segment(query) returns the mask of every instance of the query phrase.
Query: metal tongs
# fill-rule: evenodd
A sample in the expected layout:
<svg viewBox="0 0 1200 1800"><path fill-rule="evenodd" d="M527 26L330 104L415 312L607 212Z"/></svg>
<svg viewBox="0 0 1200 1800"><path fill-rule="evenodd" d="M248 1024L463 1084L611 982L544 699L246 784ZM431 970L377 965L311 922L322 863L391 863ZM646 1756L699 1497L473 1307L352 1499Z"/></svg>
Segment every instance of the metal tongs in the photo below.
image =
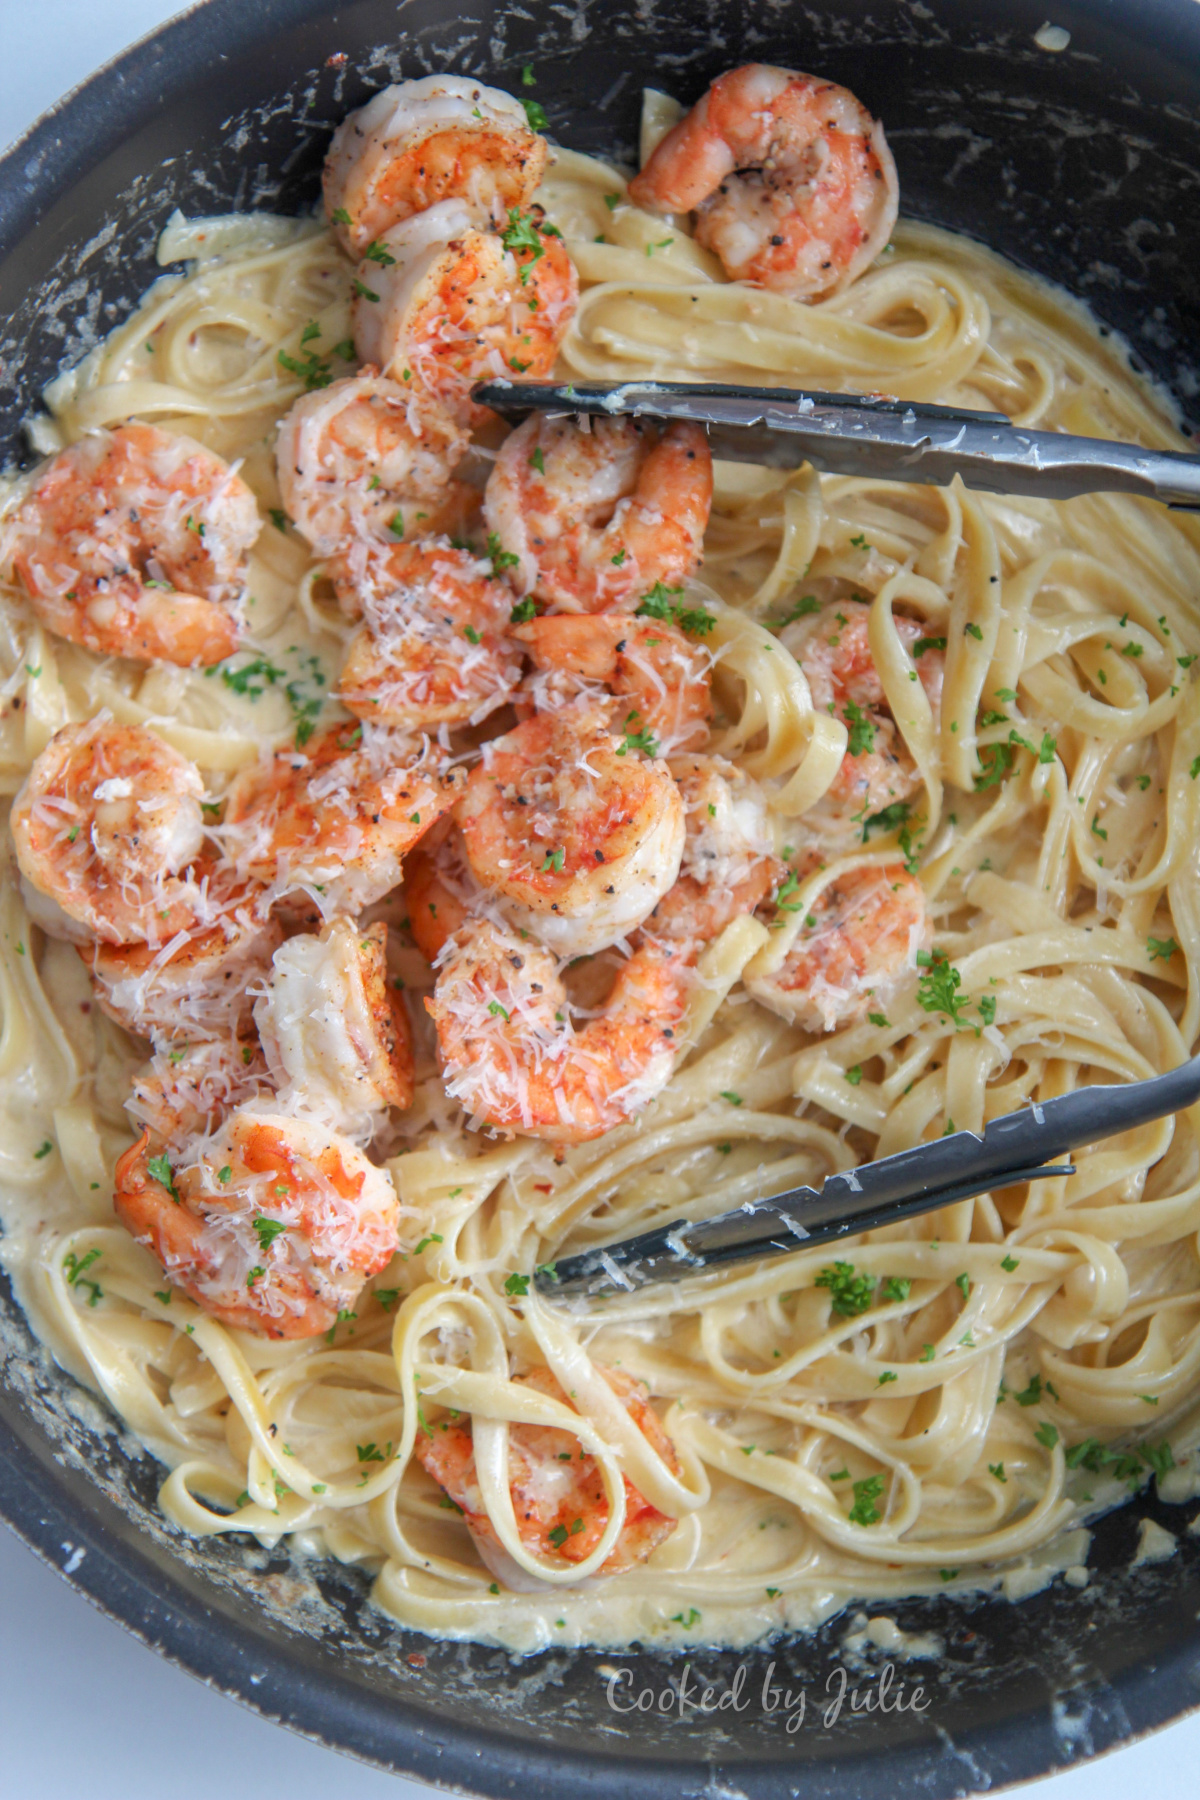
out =
<svg viewBox="0 0 1200 1800"><path fill-rule="evenodd" d="M533 411L563 414L627 415L664 421L689 420L706 425L713 457L793 470L806 462L827 473L946 486L958 474L969 489L1060 500L1091 492L1118 491L1155 499L1177 508L1200 509L1200 456L1014 426L1003 414L825 392L650 381L562 383L498 379L475 385L471 397L503 415L516 418Z"/></svg>
<svg viewBox="0 0 1200 1800"><path fill-rule="evenodd" d="M682 1218L627 1240L558 1261L537 1271L536 1288L548 1295L578 1294L599 1298L729 1264L805 1249L886 1226L1019 1181L1071 1175L1073 1166L1052 1161L1075 1148L1182 1110L1200 1098L1200 1055L1163 1075L1122 1085L1092 1085L991 1121L981 1136L966 1130L827 1178L820 1190L804 1186L749 1203L712 1219L694 1222Z"/></svg>

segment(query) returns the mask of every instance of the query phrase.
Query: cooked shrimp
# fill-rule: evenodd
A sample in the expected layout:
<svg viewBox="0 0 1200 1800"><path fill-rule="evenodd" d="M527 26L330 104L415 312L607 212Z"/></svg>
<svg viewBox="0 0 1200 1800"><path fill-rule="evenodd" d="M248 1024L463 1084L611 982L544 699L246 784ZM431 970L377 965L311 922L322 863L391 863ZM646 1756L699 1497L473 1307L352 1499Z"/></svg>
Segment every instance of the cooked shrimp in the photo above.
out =
<svg viewBox="0 0 1200 1800"><path fill-rule="evenodd" d="M180 1150L189 1140L213 1131L233 1110L256 1102L262 1105L272 1104L268 1072L261 1048L253 1037L228 1036L159 1049L134 1077L131 1094L124 1106L139 1131L148 1128L155 1145Z"/></svg>
<svg viewBox="0 0 1200 1800"><path fill-rule="evenodd" d="M520 1539L526 1550L549 1561L583 1562L596 1547L609 1518L608 1500L594 1457L580 1448L570 1432L547 1426L515 1424L509 1426L509 1482ZM476 1474L470 1418L447 1417L436 1421L429 1433L419 1433L415 1447L418 1460L460 1510L484 1563L503 1580L511 1574L508 1558L484 1508ZM674 1531L677 1521L661 1513L625 1477L626 1521L599 1573L610 1576L644 1561ZM674 1447L652 1408L644 1384L622 1372L595 1365L656 1453L675 1475L680 1467ZM550 1371L535 1368L515 1381L571 1405Z"/></svg>
<svg viewBox="0 0 1200 1800"><path fill-rule="evenodd" d="M371 242L395 224L447 200L467 201L477 214L500 224L509 208L525 206L541 181L547 154L546 142L530 128L523 106L514 97L465 77L434 75L389 86L345 119L334 134L324 165L323 186L326 213L350 255L363 256Z"/></svg>
<svg viewBox="0 0 1200 1800"><path fill-rule="evenodd" d="M217 664L237 647L249 549L261 528L254 495L232 467L190 438L141 423L93 431L56 455L42 470L5 532L5 550L37 615L52 631L99 654L190 666Z"/></svg>
<svg viewBox="0 0 1200 1800"><path fill-rule="evenodd" d="M206 882L191 871L204 840L201 804L203 784L195 766L154 733L139 726L120 726L103 712L87 723L63 727L35 760L11 807L10 826L35 921L53 934L84 942L90 935L112 944L162 943L209 921L222 910Z"/></svg>
<svg viewBox="0 0 1200 1800"><path fill-rule="evenodd" d="M586 615L548 615L511 628L511 636L527 645L536 667L546 678L535 676L525 684L539 711L550 712L583 692L595 694L597 682L614 702L608 709L613 728L653 755L668 755L702 744L708 733L712 657L672 624L655 619L632 618L624 612Z"/></svg>
<svg viewBox="0 0 1200 1800"><path fill-rule="evenodd" d="M417 947L432 965L448 940L473 916L479 913L487 897L469 868L461 834L449 815L436 825L405 860L404 885L410 931Z"/></svg>
<svg viewBox="0 0 1200 1800"><path fill-rule="evenodd" d="M355 915L399 885L403 856L454 802L462 779L446 768L444 758L424 740L357 723L332 727L301 749L283 751L241 772L229 786L222 832L226 852L239 874L267 883L272 898L305 893L325 918L340 912Z"/></svg>
<svg viewBox="0 0 1200 1800"><path fill-rule="evenodd" d="M512 598L508 587L492 577L490 564L440 538L423 538L420 542L372 550L350 578L335 565L331 573L344 608L360 607L365 622L347 649L337 695L345 706L363 719L411 730L453 724L478 723L513 696L522 674L522 657L508 638Z"/></svg>
<svg viewBox="0 0 1200 1800"><path fill-rule="evenodd" d="M424 1002L435 1023L446 1091L473 1120L510 1135L521 1134L559 1143L578 1143L594 1138L633 1117L662 1091L671 1076L677 1051L677 1034L685 1016L691 976L685 955L648 944L623 964L601 1013L576 1030L555 958L541 946L487 920L473 920L445 947L433 997Z"/></svg>
<svg viewBox="0 0 1200 1800"><path fill-rule="evenodd" d="M764 792L755 780L733 764L718 756L697 755L673 758L669 765L685 806L685 841L679 877L641 928L644 937L691 944L696 950L715 939L734 919L754 912L774 887L781 867L774 853L774 840Z"/></svg>
<svg viewBox="0 0 1200 1800"><path fill-rule="evenodd" d="M900 863L886 866L865 866L842 874L820 891L782 966L768 975L746 975L747 990L773 1011L811 1033L828 1032L854 1022L873 1007L881 1011L888 997L916 966L916 955L927 934L925 892L920 882Z"/></svg>
<svg viewBox="0 0 1200 1800"><path fill-rule="evenodd" d="M486 745L456 812L472 873L493 895L505 918L564 956L588 954L614 943L644 920L677 876L683 845L683 805L668 769L613 739L598 717L578 707L573 711L534 716Z"/></svg>
<svg viewBox="0 0 1200 1800"><path fill-rule="evenodd" d="M194 1139L172 1158L156 1150L148 1132L116 1162L114 1206L121 1223L160 1261L168 1278L222 1324L278 1338L307 1338L332 1328L341 1312L350 1310L367 1277L381 1272L398 1247L398 1201L392 1181L346 1139L311 1121L243 1107L223 1121L212 1136Z"/></svg>
<svg viewBox="0 0 1200 1800"><path fill-rule="evenodd" d="M180 931L162 945L96 943L79 947L81 956L90 969L97 1000L106 1014L131 1032L159 1042L245 1036L250 1030L253 1002L249 989L264 977L284 934L278 921L261 913L253 892L230 893L220 921L207 928ZM215 882L209 893L221 891Z"/></svg>
<svg viewBox="0 0 1200 1800"><path fill-rule="evenodd" d="M357 541L395 543L397 534L418 525L423 530L451 529L471 506L475 491L453 479L453 473L469 438L448 415L432 408L415 421L412 394L368 366L357 374L300 397L280 425L276 454L281 499L291 521L322 558Z"/></svg>
<svg viewBox="0 0 1200 1800"><path fill-rule="evenodd" d="M276 951L265 991L254 1003L254 1018L282 1109L319 1118L348 1137L365 1141L387 1107L408 1108L413 1098L413 1058L407 1015L401 996L389 987L385 961L387 926L379 922L363 929L341 916L328 922L317 935L294 935Z"/></svg>
<svg viewBox="0 0 1200 1800"><path fill-rule="evenodd" d="M660 435L656 427L631 418L569 419L535 414L506 439L487 484L484 512L518 593L534 595L565 612L584 613L633 608L659 583L676 586L698 567L712 499L712 462L703 427L687 422L671 423Z"/></svg>
<svg viewBox="0 0 1200 1800"><path fill-rule="evenodd" d="M809 301L825 299L846 289L886 245L898 214L898 178L882 127L847 89L809 75L761 64L748 64L718 77L697 105L664 138L628 190L634 204L662 212L696 212L695 239L718 256L731 279L748 281Z"/></svg>
<svg viewBox="0 0 1200 1800"><path fill-rule="evenodd" d="M843 719L849 729L849 745L834 781L818 811L847 819L851 813L871 815L915 792L921 786L921 776L896 726L871 651L868 632L869 607L861 602L841 601L830 605L786 634L784 640L799 660L809 683L814 707ZM898 635L915 658L918 675L936 715L940 705L944 667L943 640L926 638L917 621L895 614Z"/></svg>
<svg viewBox="0 0 1200 1800"><path fill-rule="evenodd" d="M469 398L472 383L494 376L549 374L578 302L578 277L559 236L542 224L540 208L523 216L514 210L508 226L500 233L478 229L478 219L459 202L445 202L385 233L360 268L355 282L354 327L357 353L413 394L418 417L450 415L462 426L474 427L493 416Z"/></svg>

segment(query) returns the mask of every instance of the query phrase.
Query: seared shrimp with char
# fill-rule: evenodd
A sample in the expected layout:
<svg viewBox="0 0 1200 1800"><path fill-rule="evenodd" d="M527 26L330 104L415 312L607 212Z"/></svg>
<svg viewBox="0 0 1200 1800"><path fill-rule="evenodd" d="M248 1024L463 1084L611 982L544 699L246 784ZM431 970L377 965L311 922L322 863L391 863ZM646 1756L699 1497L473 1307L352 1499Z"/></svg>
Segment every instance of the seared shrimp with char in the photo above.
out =
<svg viewBox="0 0 1200 1800"><path fill-rule="evenodd" d="M105 1013L128 1031L157 1042L242 1037L250 1031L253 1003L251 988L264 977L283 936L281 924L266 912L264 895L251 885L231 886L219 872L210 884L210 899L221 904L220 917L211 926L181 930L163 944L81 944L79 952L91 973L96 999Z"/></svg>
<svg viewBox="0 0 1200 1800"><path fill-rule="evenodd" d="M294 935L276 951L265 989L254 1003L254 1020L282 1110L316 1117L354 1140L367 1140L387 1107L408 1108L413 1098L413 1058L408 1019L401 996L389 983L386 962L387 926L379 922L363 928L341 916L324 925L319 934Z"/></svg>
<svg viewBox="0 0 1200 1800"><path fill-rule="evenodd" d="M476 214L459 202L447 201L384 233L355 280L354 329L358 355L381 368L413 397L414 412L422 420L448 416L467 429L486 422L493 416L469 397L472 384L487 378L549 375L578 302L578 277L559 236L542 221L540 208L523 215L514 210L509 223L501 232L480 229Z"/></svg>
<svg viewBox="0 0 1200 1800"><path fill-rule="evenodd" d="M388 1174L372 1165L352 1142L315 1121L246 1107L231 1113L210 1136L198 1137L168 1156L146 1132L116 1164L114 1206L121 1223L159 1260L168 1279L222 1324L276 1338L308 1338L330 1329L353 1305L366 1280L384 1268L398 1247L399 1202Z"/></svg>
<svg viewBox="0 0 1200 1800"><path fill-rule="evenodd" d="M111 944L159 944L209 923L223 908L207 879L192 869L203 848L202 781L196 766L146 727L118 725L104 712L85 724L64 726L37 757L13 803L9 825L34 920L52 934L83 942L93 937Z"/></svg>
<svg viewBox="0 0 1200 1800"><path fill-rule="evenodd" d="M541 181L547 154L546 142L530 128L524 107L513 96L463 76L433 75L389 86L345 119L334 134L323 169L325 211L348 254L360 258L392 226L452 199L469 204L477 221L501 224L510 208L524 208Z"/></svg>
<svg viewBox="0 0 1200 1800"><path fill-rule="evenodd" d="M673 756L669 765L685 808L685 840L679 876L642 927L642 937L693 945L696 951L713 940L738 917L754 913L774 887L782 867L774 851L774 837L765 793L757 781L726 759L713 755Z"/></svg>
<svg viewBox="0 0 1200 1800"><path fill-rule="evenodd" d="M652 755L670 755L702 744L708 733L712 659L707 650L670 623L617 612L587 615L552 614L511 627L511 635L527 647L538 672L526 681L524 695L539 712L553 712L585 695L593 699L612 696L607 710L613 729Z"/></svg>
<svg viewBox="0 0 1200 1800"><path fill-rule="evenodd" d="M225 852L238 873L266 884L273 901L303 894L325 919L341 912L354 916L400 884L403 856L454 802L462 780L429 741L357 723L331 727L301 748L281 751L238 773L229 789L221 832Z"/></svg>
<svg viewBox="0 0 1200 1800"><path fill-rule="evenodd" d="M797 658L809 682L814 707L842 719L849 729L848 747L832 785L809 821L818 829L846 827L853 814L867 817L911 796L921 785L921 776L895 719L871 648L868 604L846 600L830 604L783 634L783 641ZM902 643L913 658L917 675L935 716L940 712L945 639L926 636L919 622L896 613L893 621Z"/></svg>
<svg viewBox="0 0 1200 1800"><path fill-rule="evenodd" d="M691 111L663 139L628 190L634 204L664 213L695 213L695 239L718 256L731 279L755 283L805 301L826 299L848 288L887 244L898 213L898 177L882 128L848 89L806 74L762 64L748 64L720 76Z"/></svg>
<svg viewBox="0 0 1200 1800"><path fill-rule="evenodd" d="M924 887L902 862L850 868L823 885L807 907L797 929L766 946L745 973L746 989L767 1008L812 1033L829 1032L854 1023L871 1009L883 1012L889 997L915 971L917 954L926 942L929 931Z"/></svg>
<svg viewBox="0 0 1200 1800"><path fill-rule="evenodd" d="M429 531L452 528L470 509L475 494L452 475L467 445L467 434L440 410L416 417L412 394L368 365L356 374L299 397L280 425L276 455L280 493L287 515L318 556L326 557L339 550L348 558L352 546L392 542L416 525Z"/></svg>
<svg viewBox="0 0 1200 1800"><path fill-rule="evenodd" d="M519 1536L525 1549L547 1560L582 1563L597 1546L609 1519L609 1503L594 1456L580 1448L570 1432L552 1426L517 1423L508 1429L509 1484ZM485 1510L478 1483L470 1418L446 1417L418 1437L415 1448L418 1460L458 1508L485 1565L512 1586L515 1573ZM625 1522L599 1574L612 1575L644 1561L674 1531L677 1521L657 1510L625 1477ZM666 1467L677 1476L680 1468L674 1446L651 1406L645 1384L621 1371L595 1365ZM514 1380L571 1406L559 1383L547 1369L535 1368Z"/></svg>
<svg viewBox="0 0 1200 1800"><path fill-rule="evenodd" d="M253 493L232 467L194 440L143 423L92 431L60 452L39 473L3 533L3 558L12 565L36 614L53 632L96 653L187 666L215 664L233 652L239 639L248 554L261 525Z"/></svg>
<svg viewBox="0 0 1200 1800"><path fill-rule="evenodd" d="M673 1072L693 978L688 957L680 948L647 943L622 964L603 1009L576 1028L554 956L532 939L479 918L466 924L443 949L434 994L424 1004L436 1024L439 1056L447 1094L457 1100L471 1119L499 1131L567 1144L589 1141L631 1118L661 1092Z"/></svg>
<svg viewBox="0 0 1200 1800"><path fill-rule="evenodd" d="M673 588L699 565L712 499L712 461L703 427L676 421L663 430L633 418L567 419L535 414L505 440L487 485L484 512L515 589L568 613L632 610L658 584Z"/></svg>
<svg viewBox="0 0 1200 1800"><path fill-rule="evenodd" d="M330 570L344 610L359 610L364 623L347 648L337 695L345 706L362 719L409 730L478 723L513 697L523 671L521 652L508 638L512 597L506 585L492 578L491 564L441 538L426 537L415 543L375 548L349 573L337 561Z"/></svg>
<svg viewBox="0 0 1200 1800"><path fill-rule="evenodd" d="M562 955L589 954L614 943L642 922L674 881L684 845L683 806L667 767L612 736L602 715L582 706L552 714L537 714L486 745L456 810L471 871L509 921Z"/></svg>
<svg viewBox="0 0 1200 1800"><path fill-rule="evenodd" d="M146 1129L157 1149L182 1150L189 1141L213 1132L233 1111L248 1105L272 1103L269 1072L260 1047L254 1035L224 1036L179 1044L166 1041L135 1074L125 1108L140 1135Z"/></svg>

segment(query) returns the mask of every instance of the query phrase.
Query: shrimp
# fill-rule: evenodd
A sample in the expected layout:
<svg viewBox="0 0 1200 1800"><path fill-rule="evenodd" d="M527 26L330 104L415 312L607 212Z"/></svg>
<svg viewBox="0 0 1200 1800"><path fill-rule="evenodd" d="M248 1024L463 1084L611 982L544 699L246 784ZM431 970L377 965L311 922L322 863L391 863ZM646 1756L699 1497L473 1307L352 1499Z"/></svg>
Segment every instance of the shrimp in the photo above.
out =
<svg viewBox="0 0 1200 1800"><path fill-rule="evenodd" d="M721 75L692 110L664 138L628 189L634 204L661 212L696 212L695 239L718 256L731 279L748 281L808 302L826 299L847 289L886 245L897 218L899 190L896 169L881 126L846 88L812 76L762 64L748 64Z"/></svg>
<svg viewBox="0 0 1200 1800"><path fill-rule="evenodd" d="M817 813L845 819L852 813L869 816L905 799L922 786L920 774L897 728L870 647L868 629L869 607L861 602L843 601L831 604L784 638L800 662L809 682L814 708L842 717L849 728L849 746L834 780ZM897 614L893 618L901 640L914 656L919 677L936 715L940 705L944 665L944 640L925 637L918 622Z"/></svg>
<svg viewBox="0 0 1200 1800"><path fill-rule="evenodd" d="M426 836L405 861L405 891L409 929L418 949L433 965L450 937L486 906L486 894L472 874L466 859L461 832L455 826L451 815L446 817Z"/></svg>
<svg viewBox="0 0 1200 1800"><path fill-rule="evenodd" d="M590 689L584 684L601 682L616 702L609 708L614 728L650 754L669 755L704 742L709 728L712 657L672 624L619 613L550 615L514 626L510 635L527 646L538 670L546 672L546 680L535 677L525 685L540 712L551 711Z"/></svg>
<svg viewBox="0 0 1200 1800"><path fill-rule="evenodd" d="M334 134L323 168L325 211L349 255L362 257L371 243L392 226L450 199L468 202L478 215L500 223L509 208L525 206L541 181L547 154L546 142L531 129L521 103L508 94L464 77L433 75L387 87L346 118Z"/></svg>
<svg viewBox="0 0 1200 1800"><path fill-rule="evenodd" d="M261 525L253 493L232 468L192 439L142 423L92 431L59 453L40 472L6 530L6 551L36 614L53 632L98 654L188 666L216 664L231 653L238 643L249 550Z"/></svg>
<svg viewBox="0 0 1200 1800"><path fill-rule="evenodd" d="M631 610L658 585L677 586L698 567L712 500L712 463L704 428L689 422L675 422L663 429L632 418L567 419L535 414L506 439L487 484L484 513L518 593L533 595L567 613Z"/></svg>
<svg viewBox="0 0 1200 1800"><path fill-rule="evenodd" d="M811 1033L829 1032L853 1023L872 1006L881 1011L889 996L916 965L916 955L927 936L925 889L903 864L851 868L820 891L782 965L770 973L745 976L747 991L773 1011Z"/></svg>
<svg viewBox="0 0 1200 1800"><path fill-rule="evenodd" d="M644 920L676 878L684 841L683 805L668 769L613 739L598 716L578 708L551 715L538 714L486 745L456 810L472 874L491 891L504 918L562 955L587 955L614 943Z"/></svg>
<svg viewBox="0 0 1200 1800"><path fill-rule="evenodd" d="M348 709L364 719L409 730L479 722L511 698L522 676L521 653L508 639L512 593L492 577L490 564L438 537L420 541L372 551L352 578L335 566L331 572L344 609L359 605L366 621L348 646L337 695Z"/></svg>
<svg viewBox="0 0 1200 1800"><path fill-rule="evenodd" d="M80 954L90 970L98 1003L108 1016L128 1030L162 1044L174 1041L244 1036L250 1031L253 1003L250 988L266 974L284 933L279 922L261 912L253 890L230 895L225 912L215 925L197 930L182 930L162 945L94 943L80 946Z"/></svg>
<svg viewBox="0 0 1200 1800"><path fill-rule="evenodd" d="M395 542L397 535L418 520L428 530L457 528L476 498L474 490L453 479L453 471L467 446L468 436L448 415L436 410L415 423L411 393L369 367L298 399L280 425L276 453L277 472L283 506L296 528L321 558L359 542Z"/></svg>
<svg viewBox="0 0 1200 1800"><path fill-rule="evenodd" d="M754 912L775 885L781 866L776 858L765 793L755 780L726 759L708 754L674 758L669 765L685 807L685 841L679 876L642 927L643 938L690 944L695 952L714 939L736 918Z"/></svg>
<svg viewBox="0 0 1200 1800"><path fill-rule="evenodd" d="M340 916L326 923L318 935L294 935L276 951L266 990L254 1003L254 1019L282 1109L319 1118L351 1139L368 1139L386 1107L408 1108L413 1098L413 1055L407 1015L401 996L389 987L385 963L387 928L382 922L360 929L350 920Z"/></svg>
<svg viewBox="0 0 1200 1800"><path fill-rule="evenodd" d="M171 1157L156 1148L148 1130L116 1163L114 1206L122 1225L159 1260L169 1280L221 1323L278 1339L308 1338L330 1329L353 1304L367 1278L382 1271L399 1246L399 1205L392 1181L348 1140L315 1121L244 1107L226 1117L211 1136L193 1138Z"/></svg>
<svg viewBox="0 0 1200 1800"><path fill-rule="evenodd" d="M608 1501L594 1457L581 1449L568 1431L540 1425L512 1424L508 1429L509 1481L520 1541L534 1556L574 1563L585 1561L598 1544L608 1520ZM512 1579L511 1565L484 1507L475 1470L471 1420L450 1415L435 1422L430 1432L418 1434L415 1450L418 1460L460 1510L484 1564L506 1582ZM599 1573L613 1575L646 1560L675 1528L677 1521L659 1512L625 1477L626 1521ZM651 1406L645 1384L623 1372L595 1365L664 1464L677 1476L680 1466L674 1446ZM515 1378L515 1382L571 1406L571 1402L549 1370L537 1368Z"/></svg>
<svg viewBox="0 0 1200 1800"><path fill-rule="evenodd" d="M458 202L445 202L385 233L357 272L353 310L355 343L360 358L377 365L412 394L419 417L450 415L461 427L474 428L494 416L470 398L471 384L494 376L546 376L550 372L578 302L578 276L558 234L542 223L540 208L523 215L514 210L503 232L482 231L470 210Z"/></svg>
<svg viewBox="0 0 1200 1800"><path fill-rule="evenodd" d="M282 751L238 773L228 791L222 833L226 853L237 872L267 884L272 900L305 893L326 919L337 913L355 915L400 884L403 856L455 801L462 779L426 741L355 722L330 728L301 749Z"/></svg>
<svg viewBox="0 0 1200 1800"><path fill-rule="evenodd" d="M693 978L684 954L647 944L622 964L605 1006L579 1030L571 1023L567 998L553 955L532 941L483 919L470 921L444 948L433 996L424 1003L435 1023L446 1094L461 1104L471 1119L508 1135L521 1134L564 1145L589 1141L631 1118L663 1090L673 1070Z"/></svg>
<svg viewBox="0 0 1200 1800"><path fill-rule="evenodd" d="M103 712L87 723L63 727L35 760L11 807L10 828L34 919L52 934L79 942L94 937L113 944L160 944L213 919L222 906L190 866L199 858L204 838L201 804L203 784L195 765L144 727L117 725Z"/></svg>
<svg viewBox="0 0 1200 1800"><path fill-rule="evenodd" d="M235 1109L256 1102L271 1104L268 1070L260 1046L253 1037L231 1035L159 1049L135 1074L125 1108L139 1132L148 1128L155 1145L181 1151L188 1140L212 1131Z"/></svg>

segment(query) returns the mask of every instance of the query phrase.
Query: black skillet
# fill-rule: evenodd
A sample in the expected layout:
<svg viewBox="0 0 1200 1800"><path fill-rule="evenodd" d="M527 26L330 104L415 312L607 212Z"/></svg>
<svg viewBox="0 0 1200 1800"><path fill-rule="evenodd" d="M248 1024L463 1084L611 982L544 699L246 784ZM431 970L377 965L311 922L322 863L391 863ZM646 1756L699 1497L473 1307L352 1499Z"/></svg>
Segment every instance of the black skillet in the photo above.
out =
<svg viewBox="0 0 1200 1800"><path fill-rule="evenodd" d="M386 80L452 67L514 89L529 62L554 135L580 149L631 154L644 81L693 99L721 69L751 57L821 72L852 87L885 121L899 168L905 213L969 233L1079 294L1199 423L1200 9L1193 0L1098 0L1050 8L1071 44L1058 54L1037 46L1048 0L582 0L493 5L487 0L365 0L341 7L308 0L210 0L126 54L43 120L0 165L0 420L5 457L22 458L20 427L45 379L89 344L86 319L105 331L157 274L152 247L169 210L309 206L331 125ZM1125 1742L1200 1703L1200 1541L1184 1529L1195 1507L1167 1507L1145 1493L1098 1525L1085 1589L1056 1584L1019 1604L938 1596L887 1607L905 1629L939 1636L945 1656L898 1666L896 1678L923 1684L928 1709L852 1711L849 1698L827 1728L821 1710L836 1692L847 1620L748 1652L550 1652L524 1663L494 1649L434 1643L400 1631L368 1606L366 1579L333 1563L304 1567L238 1539L190 1543L165 1526L154 1505L160 1470L118 1430L92 1428L67 1407L72 1384L39 1350L0 1280L0 1514L94 1601L181 1665L295 1728L382 1765L481 1794L673 1798L706 1794L934 1799L1026 1779ZM1182 1534L1171 1562L1130 1567L1143 1516ZM691 1680L737 1701L706 1713L669 1704L687 1664ZM792 1733L762 1698L770 1682L807 1695L805 1723ZM631 1671L617 1695L651 1709L615 1712L606 1701L610 1669ZM848 1668L849 1686L876 1692L880 1658Z"/></svg>

